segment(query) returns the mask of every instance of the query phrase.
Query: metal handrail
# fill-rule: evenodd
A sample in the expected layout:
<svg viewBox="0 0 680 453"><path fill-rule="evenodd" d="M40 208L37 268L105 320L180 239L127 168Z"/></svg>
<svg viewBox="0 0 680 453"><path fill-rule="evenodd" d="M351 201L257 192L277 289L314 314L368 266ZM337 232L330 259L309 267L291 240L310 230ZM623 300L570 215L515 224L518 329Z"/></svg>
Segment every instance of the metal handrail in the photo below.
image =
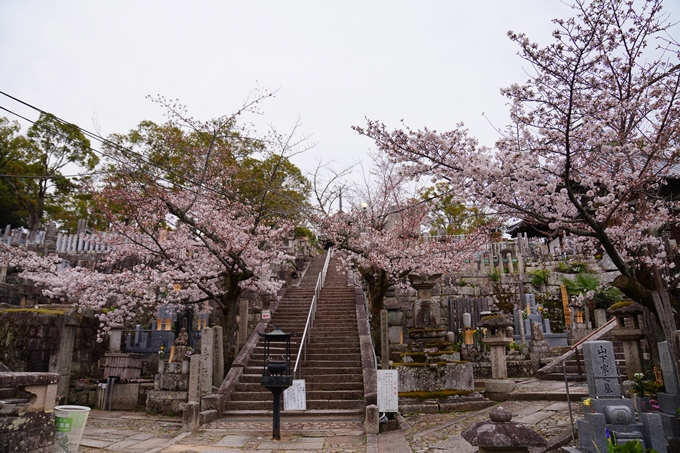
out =
<svg viewBox="0 0 680 453"><path fill-rule="evenodd" d="M322 270L319 274L316 285L314 294L308 315L305 327L300 344L293 372L294 378L299 378L298 373L298 369L300 361L300 358L303 354L306 362L306 346L310 340L310 336L309 332L314 323L316 312L317 303L320 298L322 289L325 283L325 280L329 264L334 249L328 249L328 251L324 265Z"/></svg>

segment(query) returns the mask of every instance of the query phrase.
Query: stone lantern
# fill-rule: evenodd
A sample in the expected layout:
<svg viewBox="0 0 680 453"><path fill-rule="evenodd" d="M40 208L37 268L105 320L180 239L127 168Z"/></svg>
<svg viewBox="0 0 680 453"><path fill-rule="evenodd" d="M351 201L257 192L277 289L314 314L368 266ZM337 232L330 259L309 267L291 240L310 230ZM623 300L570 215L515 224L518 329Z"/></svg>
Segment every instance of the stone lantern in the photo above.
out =
<svg viewBox="0 0 680 453"><path fill-rule="evenodd" d="M483 317L481 321L478 325L487 329L487 335L482 341L490 347L490 352L492 375L492 380L485 382L485 387L487 394L492 393L510 393L514 388L514 382L507 379L506 346L512 342L513 338L509 328L513 325L513 321L500 314L498 309L494 304L491 314Z"/></svg>
<svg viewBox="0 0 680 453"><path fill-rule="evenodd" d="M461 433L462 437L472 445L479 447L479 453L501 452L506 453L529 453L529 447L545 447L547 444L546 440L533 430L519 423L511 422L512 417L512 413L500 405L490 413L490 421L479 422L467 428Z"/></svg>
<svg viewBox="0 0 680 453"><path fill-rule="evenodd" d="M620 302L613 305L608 309L608 313L616 318L617 327L612 332L612 336L617 340L622 342L624 350L628 380L634 380L635 373L643 373L642 360L642 353L640 341L645 338L645 334L642 329L639 322L639 317L643 312L643 307L639 304L635 302Z"/></svg>

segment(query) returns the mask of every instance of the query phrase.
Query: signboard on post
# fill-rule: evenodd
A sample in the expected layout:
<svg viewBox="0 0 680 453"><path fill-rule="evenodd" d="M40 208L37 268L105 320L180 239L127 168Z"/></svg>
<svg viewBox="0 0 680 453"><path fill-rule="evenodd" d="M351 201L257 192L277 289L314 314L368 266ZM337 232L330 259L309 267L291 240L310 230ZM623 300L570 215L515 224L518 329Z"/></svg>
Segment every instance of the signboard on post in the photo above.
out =
<svg viewBox="0 0 680 453"><path fill-rule="evenodd" d="M305 379L301 379L297 380L293 380L293 385L284 391L284 410L299 410L303 411L306 410L306 396Z"/></svg>
<svg viewBox="0 0 680 453"><path fill-rule="evenodd" d="M378 392L377 396L379 412L398 412L398 374L397 370L377 370Z"/></svg>
<svg viewBox="0 0 680 453"><path fill-rule="evenodd" d="M261 319L263 320L267 320L271 319L271 311L267 309L268 310L262 310L261 315Z"/></svg>

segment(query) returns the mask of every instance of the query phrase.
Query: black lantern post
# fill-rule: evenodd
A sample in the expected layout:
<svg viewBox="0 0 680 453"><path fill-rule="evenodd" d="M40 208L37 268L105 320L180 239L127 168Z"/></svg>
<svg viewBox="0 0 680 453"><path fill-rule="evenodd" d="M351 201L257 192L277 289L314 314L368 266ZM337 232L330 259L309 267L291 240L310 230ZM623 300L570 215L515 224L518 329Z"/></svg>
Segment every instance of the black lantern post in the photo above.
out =
<svg viewBox="0 0 680 453"><path fill-rule="evenodd" d="M291 369L290 364L290 337L295 333L284 333L277 325L274 331L264 334L257 332L264 338L263 373L261 379L261 385L271 391L273 395L273 439L280 440L280 400L281 394L284 390L292 385L293 377L290 373ZM285 343L285 356L281 345L277 345L273 354L271 343ZM279 355L274 355L278 349Z"/></svg>

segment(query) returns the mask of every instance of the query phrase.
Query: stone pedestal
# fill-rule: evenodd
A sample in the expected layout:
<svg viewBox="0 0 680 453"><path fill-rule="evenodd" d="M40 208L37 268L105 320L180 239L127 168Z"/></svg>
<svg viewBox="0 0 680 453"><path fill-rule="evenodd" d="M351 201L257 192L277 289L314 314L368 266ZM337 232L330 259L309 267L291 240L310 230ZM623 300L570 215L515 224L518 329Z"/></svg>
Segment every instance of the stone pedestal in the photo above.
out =
<svg viewBox="0 0 680 453"><path fill-rule="evenodd" d="M155 375L154 378L154 389L147 392L146 409L147 413L151 413L167 415L179 415L183 410L184 405L189 401L189 393L191 377L187 374L182 373L183 361L173 361L171 362L158 362L165 364L164 373ZM196 360L200 357L196 355Z"/></svg>

